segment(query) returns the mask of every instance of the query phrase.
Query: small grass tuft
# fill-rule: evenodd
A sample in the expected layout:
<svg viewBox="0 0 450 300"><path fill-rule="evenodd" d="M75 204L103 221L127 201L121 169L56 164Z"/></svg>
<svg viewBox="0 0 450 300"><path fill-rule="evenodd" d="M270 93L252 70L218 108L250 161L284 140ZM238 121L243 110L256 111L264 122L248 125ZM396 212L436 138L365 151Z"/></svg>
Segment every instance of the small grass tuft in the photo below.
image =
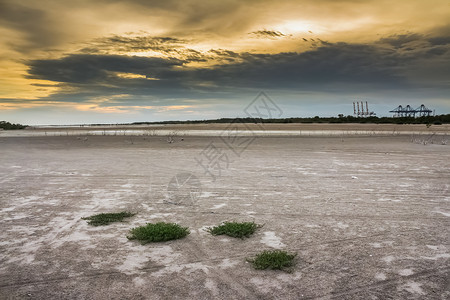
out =
<svg viewBox="0 0 450 300"><path fill-rule="evenodd" d="M244 222L240 223L236 222L225 222L219 226L211 227L207 228L207 231L213 235L227 235L231 237L242 238L249 237L259 228L263 225L259 225L253 222Z"/></svg>
<svg viewBox="0 0 450 300"><path fill-rule="evenodd" d="M264 269L281 270L289 272L293 269L291 269L294 265L294 260L297 254L290 254L285 251L279 250L269 251L265 250L252 259L247 259L248 262L252 263L255 269Z"/></svg>
<svg viewBox="0 0 450 300"><path fill-rule="evenodd" d="M160 222L155 224L151 223L147 223L147 225L138 227L131 229L130 233L131 235L126 237L131 240L139 240L142 244L146 244L152 242L159 242L173 240L182 238L186 236L190 233L188 227L182 227L175 223L170 223Z"/></svg>
<svg viewBox="0 0 450 300"><path fill-rule="evenodd" d="M103 213L87 217L81 218L84 220L88 220L88 224L90 225L97 226L107 225L114 222L122 222L124 218L126 218L131 217L135 215L135 213L127 212L123 211L125 212L113 213Z"/></svg>

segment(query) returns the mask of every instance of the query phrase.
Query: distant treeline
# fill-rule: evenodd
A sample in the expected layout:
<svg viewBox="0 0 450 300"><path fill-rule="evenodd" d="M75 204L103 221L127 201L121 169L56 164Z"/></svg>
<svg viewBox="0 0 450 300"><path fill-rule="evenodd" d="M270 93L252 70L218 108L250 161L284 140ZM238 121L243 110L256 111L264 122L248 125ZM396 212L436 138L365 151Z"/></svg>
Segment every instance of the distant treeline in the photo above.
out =
<svg viewBox="0 0 450 300"><path fill-rule="evenodd" d="M26 128L27 126L20 124L15 124L8 122L4 121L0 121L0 128L5 130L9 130L22 129Z"/></svg>
<svg viewBox="0 0 450 300"><path fill-rule="evenodd" d="M152 122L138 122L132 123L133 125L156 124L197 124L220 123L229 123L233 122L250 123L360 123L383 124L431 124L435 125L448 124L450 123L450 114L443 115L418 117L417 118L411 117L378 117L374 116L368 117L363 117L345 116L341 115L338 117L320 117L318 116L310 118L299 118L299 117L275 119L249 118L226 118L207 120L170 121Z"/></svg>

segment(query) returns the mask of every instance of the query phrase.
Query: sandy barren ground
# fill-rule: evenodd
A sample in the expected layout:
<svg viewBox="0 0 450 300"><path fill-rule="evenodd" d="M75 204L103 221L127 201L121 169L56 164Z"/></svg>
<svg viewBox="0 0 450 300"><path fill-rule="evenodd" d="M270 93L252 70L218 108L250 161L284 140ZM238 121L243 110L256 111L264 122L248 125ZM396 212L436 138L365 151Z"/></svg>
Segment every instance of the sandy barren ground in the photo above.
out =
<svg viewBox="0 0 450 300"><path fill-rule="evenodd" d="M404 124L400 125L392 124L291 124L270 124L242 123L236 120L231 123L213 124L175 124L153 125L118 125L78 126L65 127L61 126L44 126L30 127L24 130L20 130L0 131L0 137L23 136L82 136L91 135L158 136L165 136L169 135L184 136L218 136L230 131L237 131L241 134L249 136L253 135L262 136L343 136L389 136L406 135L413 136L424 135L428 136L437 135L448 135L450 132L450 124L436 125L428 126L424 124Z"/></svg>
<svg viewBox="0 0 450 300"><path fill-rule="evenodd" d="M370 124L348 123L336 123L332 124L328 123L266 123L262 124L250 123L242 123L238 121L231 123L243 129L259 130L262 126L267 130L347 130L352 131L357 130L378 131L376 130L387 131L412 131L429 132L433 131L440 132L450 131L450 124L436 125L428 127L424 124ZM209 124L170 124L130 125L108 125L86 126L73 126L69 127L59 126L44 126L30 127L29 130L46 130L44 131L63 129L71 130L88 129L156 129L187 130L223 130L231 125L228 123L211 123Z"/></svg>
<svg viewBox="0 0 450 300"><path fill-rule="evenodd" d="M217 137L176 137L174 143L168 143L165 137L90 136L85 139L73 136L55 137L0 137L0 236L0 299L274 299L449 299L450 293L450 145L411 143L409 136L378 137L258 137L233 152ZM156 221L176 222L191 229L191 234L182 240L143 245L125 238L130 228ZM266 249L284 249L298 254L294 273L253 270L244 259ZM242 240L208 234L204 228L227 220L252 221L265 225L250 238ZM92 228L80 217L129 209L139 214L127 222ZM206 153L212 156L213 146L221 150L221 173L218 168L204 169L196 161L205 162ZM199 181L176 185L169 183L185 174L196 176Z"/></svg>

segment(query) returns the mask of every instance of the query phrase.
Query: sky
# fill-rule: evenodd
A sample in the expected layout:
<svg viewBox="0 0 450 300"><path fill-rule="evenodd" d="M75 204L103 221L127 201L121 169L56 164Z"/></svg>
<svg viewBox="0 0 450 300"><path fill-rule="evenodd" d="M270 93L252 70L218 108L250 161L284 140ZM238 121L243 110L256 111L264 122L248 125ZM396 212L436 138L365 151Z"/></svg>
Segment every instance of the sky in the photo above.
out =
<svg viewBox="0 0 450 300"><path fill-rule="evenodd" d="M246 116L245 109L263 91L280 109L280 117L298 117L352 115L354 101L368 101L370 110L381 116L392 115L388 112L399 105L417 107L424 104L438 114L450 113L450 2L446 0L364 0L220 0L155 1L151 0L76 0L0 0L0 120L31 125L51 124L118 123L171 120L191 120Z"/></svg>

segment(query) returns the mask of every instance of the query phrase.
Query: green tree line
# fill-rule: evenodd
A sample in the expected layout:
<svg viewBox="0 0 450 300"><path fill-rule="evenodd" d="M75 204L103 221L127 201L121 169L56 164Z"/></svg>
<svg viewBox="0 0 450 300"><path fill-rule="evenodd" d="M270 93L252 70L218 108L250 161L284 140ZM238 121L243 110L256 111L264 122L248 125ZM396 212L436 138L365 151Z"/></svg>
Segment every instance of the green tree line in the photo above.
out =
<svg viewBox="0 0 450 300"><path fill-rule="evenodd" d="M417 118L411 117L376 117L378 116L363 117L345 116L341 115L338 117L318 117L320 116L305 118L298 117L286 118L269 119L255 118L226 118L207 120L170 121L152 122L135 122L134 125L153 124L197 124L220 123L229 123L233 122L250 123L360 123L383 124L431 124L435 125L450 124L450 114L446 114L442 115L418 117Z"/></svg>
<svg viewBox="0 0 450 300"><path fill-rule="evenodd" d="M16 124L4 121L0 121L0 128L5 130L9 130L22 129L26 128L27 126L20 124Z"/></svg>

